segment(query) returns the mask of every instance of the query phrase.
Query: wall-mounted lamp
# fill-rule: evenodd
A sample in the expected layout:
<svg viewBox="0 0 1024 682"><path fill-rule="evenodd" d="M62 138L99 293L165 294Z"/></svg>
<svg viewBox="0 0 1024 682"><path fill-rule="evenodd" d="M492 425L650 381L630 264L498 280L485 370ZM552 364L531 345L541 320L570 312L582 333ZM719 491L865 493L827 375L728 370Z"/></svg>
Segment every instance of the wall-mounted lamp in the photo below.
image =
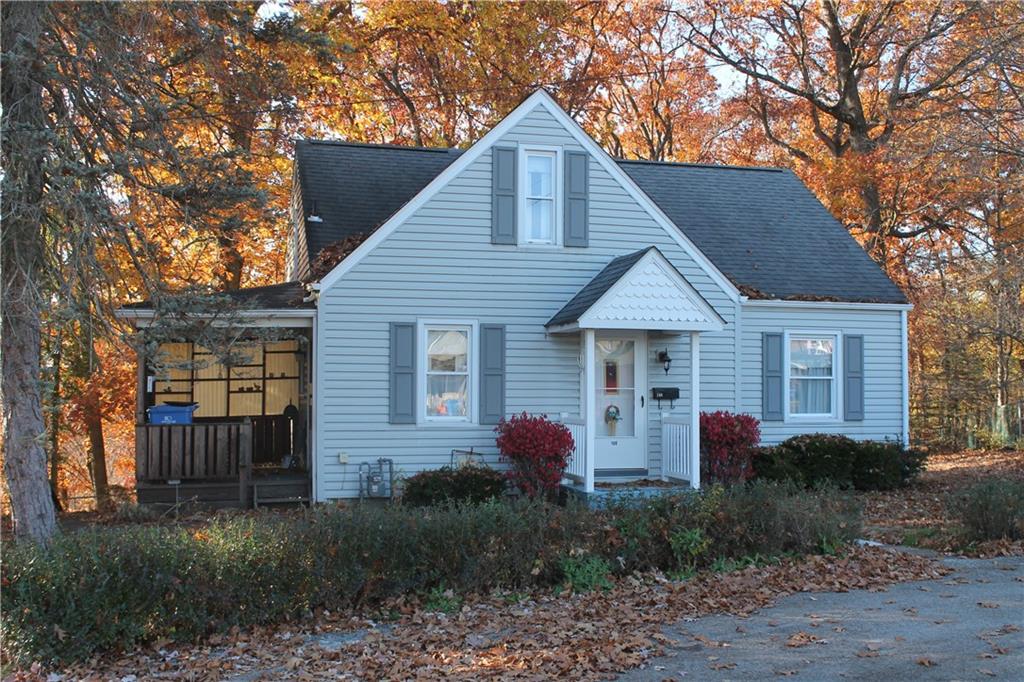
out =
<svg viewBox="0 0 1024 682"><path fill-rule="evenodd" d="M658 362L662 363L666 374L670 371L672 360L666 348L665 350L659 351L657 355Z"/></svg>
<svg viewBox="0 0 1024 682"><path fill-rule="evenodd" d="M317 209L317 202L313 200L312 205L312 209L310 213L306 219L308 222L321 223L324 221L320 216Z"/></svg>

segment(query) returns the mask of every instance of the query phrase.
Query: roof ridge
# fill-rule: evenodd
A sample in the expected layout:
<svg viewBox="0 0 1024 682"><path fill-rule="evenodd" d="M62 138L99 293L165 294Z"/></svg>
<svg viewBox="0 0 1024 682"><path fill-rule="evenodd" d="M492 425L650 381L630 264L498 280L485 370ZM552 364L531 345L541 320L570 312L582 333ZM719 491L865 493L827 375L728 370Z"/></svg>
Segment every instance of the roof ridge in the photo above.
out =
<svg viewBox="0 0 1024 682"><path fill-rule="evenodd" d="M788 169L781 167L751 166L746 166L731 164L717 164L686 162L665 161L617 158L613 157L614 161L619 164L638 164L664 166L674 166L700 168L772 172L784 173Z"/></svg>
<svg viewBox="0 0 1024 682"><path fill-rule="evenodd" d="M340 140L301 138L296 140L297 144L325 145L370 148L391 149L410 151L438 152L447 153L463 153L462 149L455 147L436 147L409 145L405 145L390 143L374 143Z"/></svg>

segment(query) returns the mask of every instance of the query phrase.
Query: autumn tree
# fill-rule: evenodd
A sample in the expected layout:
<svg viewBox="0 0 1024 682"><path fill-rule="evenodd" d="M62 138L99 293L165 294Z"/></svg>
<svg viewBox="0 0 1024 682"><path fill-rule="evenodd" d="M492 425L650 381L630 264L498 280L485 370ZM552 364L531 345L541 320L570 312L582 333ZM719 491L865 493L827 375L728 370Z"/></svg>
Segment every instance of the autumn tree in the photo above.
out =
<svg viewBox="0 0 1024 682"><path fill-rule="evenodd" d="M245 92L210 97L218 82L207 73L218 60L210 55L210 44L238 45L246 35L228 17L252 17L252 6L164 3L151 5L7 3L3 6L3 292L2 341L5 472L19 534L43 542L54 530L53 506L47 485L40 373L42 367L40 325L49 317L63 324L109 333L110 308L132 292L157 295L168 278L167 267L225 260L220 235L242 228L251 206L260 211L263 194L248 163L243 129L274 123L279 112L256 101L249 119ZM94 480L101 495L105 470L100 399L81 401L90 430ZM90 343L79 355L87 360L74 365L89 397L100 366ZM215 235L215 258L183 259L210 235ZM255 56L241 68L252 88L267 74L252 66ZM237 286L234 264L217 271L224 287ZM238 73L227 71L219 83L245 84ZM201 82L190 78L198 72L207 74Z"/></svg>
<svg viewBox="0 0 1024 682"><path fill-rule="evenodd" d="M1013 12L996 4L945 2L918 4L893 1L855 4L829 0L819 2L722 3L706 0L672 11L687 28L685 39L715 62L730 66L746 79L743 97L761 126L767 140L785 150L797 164L820 176L816 189L829 198L837 195L832 207L854 225L875 257L884 262L884 244L890 238L912 238L939 227L924 203L908 209L900 190L908 169L894 167L887 151L898 145L919 110L948 97L971 79L1001 51L1022 38L1024 27ZM855 192L858 206L843 197Z"/></svg>

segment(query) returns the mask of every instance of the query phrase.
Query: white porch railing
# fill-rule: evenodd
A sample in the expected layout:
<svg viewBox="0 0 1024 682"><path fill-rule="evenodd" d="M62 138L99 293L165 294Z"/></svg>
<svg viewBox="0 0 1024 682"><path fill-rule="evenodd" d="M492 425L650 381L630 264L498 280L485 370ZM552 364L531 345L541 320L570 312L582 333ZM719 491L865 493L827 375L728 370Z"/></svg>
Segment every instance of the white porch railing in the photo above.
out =
<svg viewBox="0 0 1024 682"><path fill-rule="evenodd" d="M690 421L685 417L662 414L661 429L662 464L664 476L688 481L693 488L699 488L700 476L699 453L694 452Z"/></svg>
<svg viewBox="0 0 1024 682"><path fill-rule="evenodd" d="M573 438L575 446L563 475L582 483L586 480L586 453L585 449L586 437L586 431L585 420L580 416L574 416L562 415L560 420L569 430Z"/></svg>

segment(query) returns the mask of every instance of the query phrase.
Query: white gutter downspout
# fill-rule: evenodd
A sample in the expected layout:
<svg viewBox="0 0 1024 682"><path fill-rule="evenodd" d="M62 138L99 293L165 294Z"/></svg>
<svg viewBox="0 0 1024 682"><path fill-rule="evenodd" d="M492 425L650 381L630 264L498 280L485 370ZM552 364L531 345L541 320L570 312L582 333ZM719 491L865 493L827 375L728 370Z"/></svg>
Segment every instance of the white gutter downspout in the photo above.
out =
<svg viewBox="0 0 1024 682"><path fill-rule="evenodd" d="M900 313L901 356L902 368L902 438L904 447L910 447L909 389L909 366L908 311L904 308Z"/></svg>

